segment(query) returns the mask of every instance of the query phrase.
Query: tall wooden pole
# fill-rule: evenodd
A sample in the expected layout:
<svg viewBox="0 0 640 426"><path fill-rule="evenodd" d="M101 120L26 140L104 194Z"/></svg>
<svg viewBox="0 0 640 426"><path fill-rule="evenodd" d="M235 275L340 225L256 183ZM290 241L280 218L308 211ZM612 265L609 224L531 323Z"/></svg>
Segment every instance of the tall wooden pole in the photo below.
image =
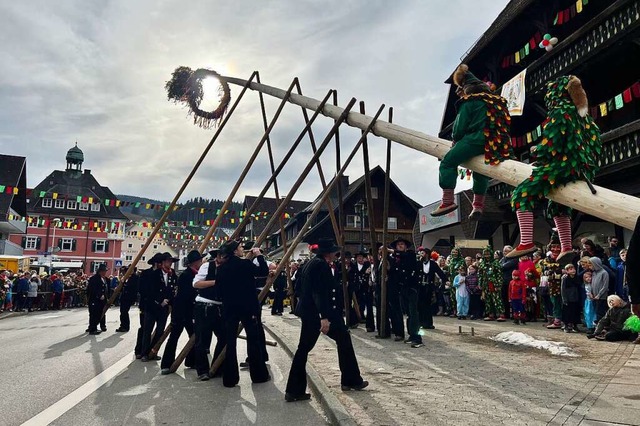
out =
<svg viewBox="0 0 640 426"><path fill-rule="evenodd" d="M195 174L232 115L243 96L257 74L255 71L249 79L242 84L243 88L232 106L221 123L216 132L204 150L196 163L162 216L157 222L146 242L132 262L121 281L115 289L111 297L107 302L104 308L101 316L104 316L109 308L114 302L116 298L121 291L124 284L132 274L137 264L153 240L155 236L163 225L169 215L173 211L178 200Z"/></svg>
<svg viewBox="0 0 640 426"><path fill-rule="evenodd" d="M362 147L365 177L365 189L366 195L367 213L369 218L370 252L374 258L374 264L377 264L377 250L375 249L376 237L375 222L371 178L369 158L368 143L367 139L365 138ZM365 104L361 100L360 107L360 112L365 115Z"/></svg>
<svg viewBox="0 0 640 426"><path fill-rule="evenodd" d="M637 219L640 214L640 198L596 186L597 193L593 194L585 181L578 181L553 190L546 198L633 231ZM381 121L374 126L373 133L403 145L442 159L451 147L451 142L410 129ZM517 185L529 178L533 166L513 160L508 160L494 166L484 164L484 156L477 156L462 165L467 168L513 186ZM347 122L350 126L362 129L370 123L372 118L355 112L350 112ZM293 93L289 102L314 110L319 102L315 99ZM283 90L269 86L251 83L251 88L276 97L283 97ZM335 118L342 113L342 108L329 105L323 111L327 116ZM247 82L241 79L225 77L228 83L243 85Z"/></svg>
<svg viewBox="0 0 640 426"><path fill-rule="evenodd" d="M391 159L391 140L387 139L386 164L383 215L383 224L382 253L380 279L380 287L381 291L380 298L381 301L380 306L381 311L379 329L379 337L387 337L388 314L387 309L387 292L388 288L387 284L388 256L387 246L388 240L388 216L390 197L390 181ZM393 109L391 106L388 111L390 124L393 119Z"/></svg>
<svg viewBox="0 0 640 426"><path fill-rule="evenodd" d="M333 179L324 192L305 223L303 229L307 229L313 222L322 208L322 206L334 188L339 182L341 177L359 149L362 143L362 137L355 146L348 157L343 166L338 172L335 179ZM285 253L281 262L276 269L274 276L269 276L267 280L267 284L258 296L260 303L264 300L271 284L277 275L281 272L285 262L287 262L295 250L295 247L301 242L305 235L305 232L300 232L294 239L286 253ZM214 374L221 365L226 355L226 345L221 354L213 362L210 370L210 374ZM365 135L370 132L377 119L384 109L384 103L375 115L371 126L368 126ZM355 103L355 99L352 99L351 106ZM241 327L238 333L240 333Z"/></svg>

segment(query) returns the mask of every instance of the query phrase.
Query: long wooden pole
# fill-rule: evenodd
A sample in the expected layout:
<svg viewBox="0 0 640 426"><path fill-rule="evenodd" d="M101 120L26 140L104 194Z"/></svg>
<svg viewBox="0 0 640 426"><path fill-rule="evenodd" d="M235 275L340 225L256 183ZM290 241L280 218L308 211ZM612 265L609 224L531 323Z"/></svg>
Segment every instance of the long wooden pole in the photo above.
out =
<svg viewBox="0 0 640 426"><path fill-rule="evenodd" d="M381 299L380 307L381 311L379 329L379 337L387 337L388 314L387 311L387 282L388 254L387 250L388 232L388 216L390 197L390 182L391 160L391 140L387 139L386 164L385 180L384 195L383 220L382 253L380 279L380 301ZM390 124L393 119L393 109L391 106L388 111Z"/></svg>
<svg viewBox="0 0 640 426"><path fill-rule="evenodd" d="M546 197L556 202L626 228L632 230L640 213L640 198L596 186L597 194L592 194L586 182L578 181L554 190ZM373 130L374 134L441 159L451 149L451 142L414 130L379 120ZM484 156L477 156L462 165L467 168L513 186L517 186L531 175L532 166L513 160L508 160L494 166L484 164ZM351 111L347 122L351 127L364 128L371 122L371 117ZM315 99L300 95L292 94L290 102L309 109L315 109L319 103ZM250 88L281 99L284 93L281 89L265 85L250 84ZM325 115L335 118L341 114L342 108L329 105L322 110ZM246 80L230 77L225 77L229 83L240 85L246 84Z"/></svg>
<svg viewBox="0 0 640 426"><path fill-rule="evenodd" d="M245 83L241 85L243 88L232 106L221 123L214 135L178 191L170 204L156 224L146 242L130 265L121 281L115 289L111 297L107 302L100 317L104 316L109 308L114 302L116 298L121 291L123 286L126 281L132 274L137 264L170 214L173 210L178 200L202 163L229 120L246 91L252 82L257 73L255 71Z"/></svg>
<svg viewBox="0 0 640 426"><path fill-rule="evenodd" d="M375 222L371 178L369 158L368 141L365 139L362 146L363 150L363 156L365 176L365 186L367 209L369 219L370 251L374 258L374 264L377 264L377 250L375 249L376 237ZM365 115L365 106L364 102L361 102L360 107L360 112Z"/></svg>
<svg viewBox="0 0 640 426"><path fill-rule="evenodd" d="M348 289L348 283L347 262L346 255L346 251L344 235L344 223L345 219L344 212L344 206L342 182L342 177L340 177L340 182L337 183L338 211L338 232L334 232L340 248L340 264L341 284L343 296L343 306L346 324L350 326L351 307ZM336 132L335 139L335 146L336 174L341 168L341 158L340 137L339 132ZM338 104L337 91L335 91L333 101L335 107Z"/></svg>
<svg viewBox="0 0 640 426"><path fill-rule="evenodd" d="M333 179L324 192L305 223L303 229L306 230L313 222L320 211L324 203L334 188L335 185L339 183L341 177L359 149L362 143L362 137L356 144L343 166L338 172L335 179ZM295 250L295 248L302 240L306 233L301 231L294 239L286 253L284 255L282 261L276 269L274 276L269 276L267 283L261 292L258 297L261 303L267 295L269 287L277 275L281 272L285 262L287 262ZM222 352L213 362L209 374L213 375L222 364L226 355L226 345ZM370 132L375 122L384 109L384 103L374 117L370 126L368 126L365 135ZM346 108L347 112L355 103L355 99L354 98ZM239 335L241 330L237 331Z"/></svg>

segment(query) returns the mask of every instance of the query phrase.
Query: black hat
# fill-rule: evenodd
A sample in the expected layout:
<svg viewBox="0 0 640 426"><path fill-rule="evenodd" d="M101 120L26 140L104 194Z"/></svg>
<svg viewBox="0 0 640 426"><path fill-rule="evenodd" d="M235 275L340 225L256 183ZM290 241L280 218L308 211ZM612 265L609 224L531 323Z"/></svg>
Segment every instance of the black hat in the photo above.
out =
<svg viewBox="0 0 640 426"><path fill-rule="evenodd" d="M238 248L240 244L239 242L234 240L231 240L226 242L221 246L219 250L220 254L224 255L225 256L232 255L237 248Z"/></svg>
<svg viewBox="0 0 640 426"><path fill-rule="evenodd" d="M397 243L402 242L404 242L407 248L410 248L413 244L412 242L406 239L401 237L393 241L389 244L389 247L395 250L396 248Z"/></svg>
<svg viewBox="0 0 640 426"><path fill-rule="evenodd" d="M186 260L187 264L191 264L196 262L199 260L203 259L203 255L197 250L191 250L187 255Z"/></svg>
<svg viewBox="0 0 640 426"><path fill-rule="evenodd" d="M352 253L349 251L345 251L344 256L345 254L345 258L350 258L352 257Z"/></svg>
<svg viewBox="0 0 640 426"><path fill-rule="evenodd" d="M333 239L327 238L323 238L318 241L317 248L314 252L321 255L323 254L340 252L340 247L334 243Z"/></svg>
<svg viewBox="0 0 640 426"><path fill-rule="evenodd" d="M209 250L209 255L214 258L217 256L220 251L220 249L219 248L215 248L210 251Z"/></svg>
<svg viewBox="0 0 640 426"><path fill-rule="evenodd" d="M107 265L105 263L101 263L98 267L97 272L107 271L108 269L107 270Z"/></svg>
<svg viewBox="0 0 640 426"><path fill-rule="evenodd" d="M368 254L366 250L359 250L355 255L356 257L359 256L367 257L368 255Z"/></svg>
<svg viewBox="0 0 640 426"><path fill-rule="evenodd" d="M164 256L160 253L156 253L153 257L148 260L147 262L149 265L153 265L162 261L162 256Z"/></svg>
<svg viewBox="0 0 640 426"><path fill-rule="evenodd" d="M174 262L178 261L179 259L172 256L170 252L166 252L162 254L161 255L160 262L167 260L171 260Z"/></svg>
<svg viewBox="0 0 640 426"><path fill-rule="evenodd" d="M251 250L255 244L255 242L253 241L248 241L243 243L243 250Z"/></svg>

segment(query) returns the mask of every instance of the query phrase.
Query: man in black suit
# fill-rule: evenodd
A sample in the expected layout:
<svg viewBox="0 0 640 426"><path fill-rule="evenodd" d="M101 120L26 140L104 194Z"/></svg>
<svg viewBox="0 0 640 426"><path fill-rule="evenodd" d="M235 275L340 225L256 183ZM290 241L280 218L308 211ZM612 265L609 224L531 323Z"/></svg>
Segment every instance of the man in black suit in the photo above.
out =
<svg viewBox="0 0 640 426"><path fill-rule="evenodd" d="M137 268L135 268L132 274L126 281L123 286L120 298L120 327L115 332L128 332L130 328L130 322L129 311L132 305L136 302L138 291L138 281ZM129 267L122 267L120 271L121 276L125 275Z"/></svg>
<svg viewBox="0 0 640 426"><path fill-rule="evenodd" d="M259 248L252 248L251 252L257 259L258 267L249 259L240 258L245 254L242 247L238 241L228 241L220 247L221 264L218 268L214 285L219 288L224 307L225 336L227 345L226 354L223 370L223 386L228 387L233 387L239 383L239 374L237 358L237 337L238 327L241 322L246 332L247 340L250 376L253 383L263 383L271 379L264 360L260 342L259 334L262 327L260 320L260 307L255 292L255 277L268 276L268 266Z"/></svg>
<svg viewBox="0 0 640 426"><path fill-rule="evenodd" d="M336 303L336 292L342 290L336 283L330 264L335 261L335 255L340 249L329 239L321 239L317 245L316 256L301 270L301 295L297 310L302 320L302 324L299 344L293 360L286 387L285 400L290 402L310 399L310 394L306 393L306 366L308 355L315 345L321 332L336 341L338 353L342 390L361 390L368 386L368 382L362 379L348 329L342 315L342 306Z"/></svg>
<svg viewBox="0 0 640 426"><path fill-rule="evenodd" d="M143 357L142 351L144 332L144 313L147 309L147 305L149 290L153 284L152 284L154 272L156 269L160 268L161 264L162 254L157 253L151 258L147 262L151 267L143 271L138 278L139 308L139 314L140 326L137 333L136 345L134 351L137 360Z"/></svg>
<svg viewBox="0 0 640 426"><path fill-rule="evenodd" d="M193 250L188 253L186 260L188 267L181 274L177 282L177 291L172 303L171 322L171 332L167 342L161 363L161 374L165 375L170 373L170 368L175 360L175 355L178 341L183 330L186 330L190 338L194 333L194 305L197 292L193 286L193 280L203 262L203 257L198 250ZM194 367L194 349L192 348L185 360L185 366L190 367Z"/></svg>
<svg viewBox="0 0 640 426"><path fill-rule="evenodd" d="M108 282L106 277L107 267L105 264L100 264L96 273L89 280L87 286L87 295L89 307L89 335L96 335L102 332L97 329L98 323L101 323L102 312L105 306L108 288ZM102 331L106 331L106 324L101 324Z"/></svg>
<svg viewBox="0 0 640 426"><path fill-rule="evenodd" d="M171 266L179 259L173 257L170 253L166 252L161 255L161 261L160 268L154 270L150 276L149 286L145 291L147 298L144 317L144 321L142 347L142 361L145 362L152 360L160 360L160 357L150 352L159 340L164 332L170 306L172 302L175 289L177 285L177 276ZM152 339L151 335L155 325L155 332Z"/></svg>
<svg viewBox="0 0 640 426"><path fill-rule="evenodd" d="M349 291L351 295L355 293L361 318L360 322L365 322L367 331L371 332L375 331L375 326L373 310L373 296L370 285L371 267L371 263L367 260L367 253L361 251L356 254L356 262L351 265L349 277ZM355 314L355 308L353 308L352 313Z"/></svg>
<svg viewBox="0 0 640 426"><path fill-rule="evenodd" d="M416 276L419 287L418 296L418 312L421 327L427 329L434 329L433 322L433 306L435 303L435 276L438 275L442 282L447 282L446 276L442 270L438 265L431 257L431 250L420 246L418 250L419 261L417 263Z"/></svg>
<svg viewBox="0 0 640 426"><path fill-rule="evenodd" d="M420 327L417 309L418 289L415 273L417 261L415 252L410 248L412 244L408 239L400 238L390 244L390 258L388 288L387 296L391 310L390 315L395 341L404 341L403 311L407 313L407 331L409 336L404 343L411 343L413 348L422 346L422 340L419 334Z"/></svg>

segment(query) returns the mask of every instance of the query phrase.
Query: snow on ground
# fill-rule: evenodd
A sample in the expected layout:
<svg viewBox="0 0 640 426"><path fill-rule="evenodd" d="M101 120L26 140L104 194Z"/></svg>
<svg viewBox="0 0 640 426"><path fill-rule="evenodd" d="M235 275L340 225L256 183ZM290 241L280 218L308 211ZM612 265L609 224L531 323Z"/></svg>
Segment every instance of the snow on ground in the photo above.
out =
<svg viewBox="0 0 640 426"><path fill-rule="evenodd" d="M500 342L517 346L526 346L549 351L553 355L572 357L576 357L580 356L574 352L563 342L559 342L544 340L540 340L521 332L508 331L500 333L490 339Z"/></svg>

